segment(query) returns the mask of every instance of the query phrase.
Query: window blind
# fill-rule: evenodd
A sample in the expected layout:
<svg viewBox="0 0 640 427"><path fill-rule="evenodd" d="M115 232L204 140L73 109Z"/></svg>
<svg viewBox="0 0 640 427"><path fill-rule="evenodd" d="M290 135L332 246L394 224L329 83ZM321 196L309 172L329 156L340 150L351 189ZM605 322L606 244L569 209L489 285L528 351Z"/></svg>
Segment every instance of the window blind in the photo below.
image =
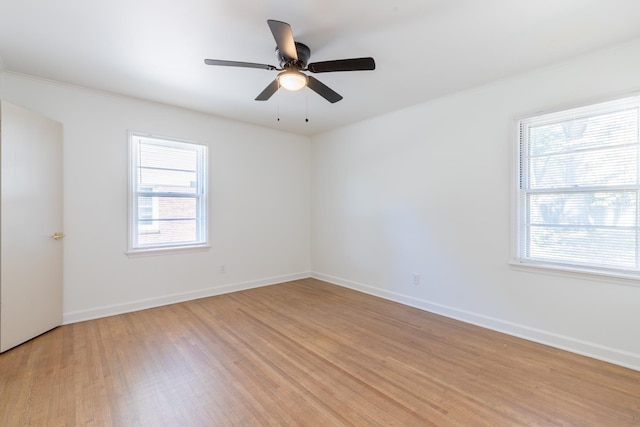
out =
<svg viewBox="0 0 640 427"><path fill-rule="evenodd" d="M524 119L520 121L519 166L517 259L525 263L546 263L602 270L623 270L631 272L640 272L638 193L640 189L639 168L639 98L633 97Z"/></svg>
<svg viewBox="0 0 640 427"><path fill-rule="evenodd" d="M206 243L206 178L205 147L201 145L136 135L132 135L131 150L132 157L131 220L131 235L130 248L134 250L138 249L187 246Z"/></svg>

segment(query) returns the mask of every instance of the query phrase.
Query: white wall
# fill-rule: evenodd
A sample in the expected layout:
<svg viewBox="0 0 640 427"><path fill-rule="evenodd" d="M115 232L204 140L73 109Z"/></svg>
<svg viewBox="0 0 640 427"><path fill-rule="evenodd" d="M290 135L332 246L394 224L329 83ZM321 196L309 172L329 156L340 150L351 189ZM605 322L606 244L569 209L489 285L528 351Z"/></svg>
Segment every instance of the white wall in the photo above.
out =
<svg viewBox="0 0 640 427"><path fill-rule="evenodd" d="M315 277L464 320L640 369L640 284L519 269L510 266L512 191L516 119L523 115L575 105L640 90L640 39L551 67L419 105L312 138L312 267ZM422 276L418 287L411 283L414 271Z"/></svg>
<svg viewBox="0 0 640 427"><path fill-rule="evenodd" d="M64 127L64 200L65 220L64 261L64 309L65 323L182 300L284 281L309 275L310 215L310 139L171 107L4 73L0 95L5 100L43 114L61 122ZM127 222L128 130L132 130L203 142L209 146L210 168L210 207L211 249L205 252L135 258L127 258ZM222 264L226 265L226 273L219 272Z"/></svg>

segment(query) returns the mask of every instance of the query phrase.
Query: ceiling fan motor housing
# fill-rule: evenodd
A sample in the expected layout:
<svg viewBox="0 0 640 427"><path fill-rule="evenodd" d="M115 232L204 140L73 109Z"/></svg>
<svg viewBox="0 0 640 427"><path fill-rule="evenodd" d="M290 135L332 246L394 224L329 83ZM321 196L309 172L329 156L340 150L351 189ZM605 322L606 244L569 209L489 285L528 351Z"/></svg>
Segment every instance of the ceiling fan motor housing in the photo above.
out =
<svg viewBox="0 0 640 427"><path fill-rule="evenodd" d="M281 68L289 68L293 67L295 68L304 69L306 66L310 57L310 48L304 44L296 41L295 44L298 60L293 59L285 57L280 51L277 46L275 50Z"/></svg>

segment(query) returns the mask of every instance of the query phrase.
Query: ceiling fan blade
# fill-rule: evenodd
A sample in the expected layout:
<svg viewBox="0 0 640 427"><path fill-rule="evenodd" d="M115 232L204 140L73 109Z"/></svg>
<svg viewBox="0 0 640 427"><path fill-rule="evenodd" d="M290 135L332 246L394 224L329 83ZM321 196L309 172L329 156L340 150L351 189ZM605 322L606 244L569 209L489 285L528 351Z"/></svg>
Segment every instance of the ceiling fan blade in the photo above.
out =
<svg viewBox="0 0 640 427"><path fill-rule="evenodd" d="M268 20L267 22L275 40L278 49L283 56L287 59L292 59L297 61L298 59L297 51L291 28L289 24L275 20Z"/></svg>
<svg viewBox="0 0 640 427"><path fill-rule="evenodd" d="M308 70L314 73L332 72L341 71L354 71L375 70L375 60L371 57L366 57L364 58L357 58L337 60L317 62L309 64L307 67Z"/></svg>
<svg viewBox="0 0 640 427"><path fill-rule="evenodd" d="M308 81L307 85L310 89L314 91L331 103L339 102L343 97L321 82L312 76L308 76Z"/></svg>
<svg viewBox="0 0 640 427"><path fill-rule="evenodd" d="M255 100L260 101L265 101L269 99L279 88L279 84L277 80L278 79L276 79L269 84L255 99Z"/></svg>
<svg viewBox="0 0 640 427"><path fill-rule="evenodd" d="M225 60L205 59L204 62L208 65L223 66L227 66L249 68L253 68L271 70L276 70L277 68L273 65L254 63L249 62L229 61Z"/></svg>

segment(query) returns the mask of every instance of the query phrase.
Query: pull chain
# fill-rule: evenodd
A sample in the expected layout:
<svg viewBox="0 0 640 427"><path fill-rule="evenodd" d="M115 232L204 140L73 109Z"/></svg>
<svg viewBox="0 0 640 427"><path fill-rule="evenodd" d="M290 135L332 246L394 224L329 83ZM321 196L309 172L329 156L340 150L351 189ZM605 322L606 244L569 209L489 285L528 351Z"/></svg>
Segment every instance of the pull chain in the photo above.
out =
<svg viewBox="0 0 640 427"><path fill-rule="evenodd" d="M309 93L308 88L305 92L305 103L306 107L305 118L305 122L307 123L309 122L308 115L308 95Z"/></svg>
<svg viewBox="0 0 640 427"><path fill-rule="evenodd" d="M279 123L280 119L280 85L278 80L278 88L276 96L277 96L277 120Z"/></svg>

